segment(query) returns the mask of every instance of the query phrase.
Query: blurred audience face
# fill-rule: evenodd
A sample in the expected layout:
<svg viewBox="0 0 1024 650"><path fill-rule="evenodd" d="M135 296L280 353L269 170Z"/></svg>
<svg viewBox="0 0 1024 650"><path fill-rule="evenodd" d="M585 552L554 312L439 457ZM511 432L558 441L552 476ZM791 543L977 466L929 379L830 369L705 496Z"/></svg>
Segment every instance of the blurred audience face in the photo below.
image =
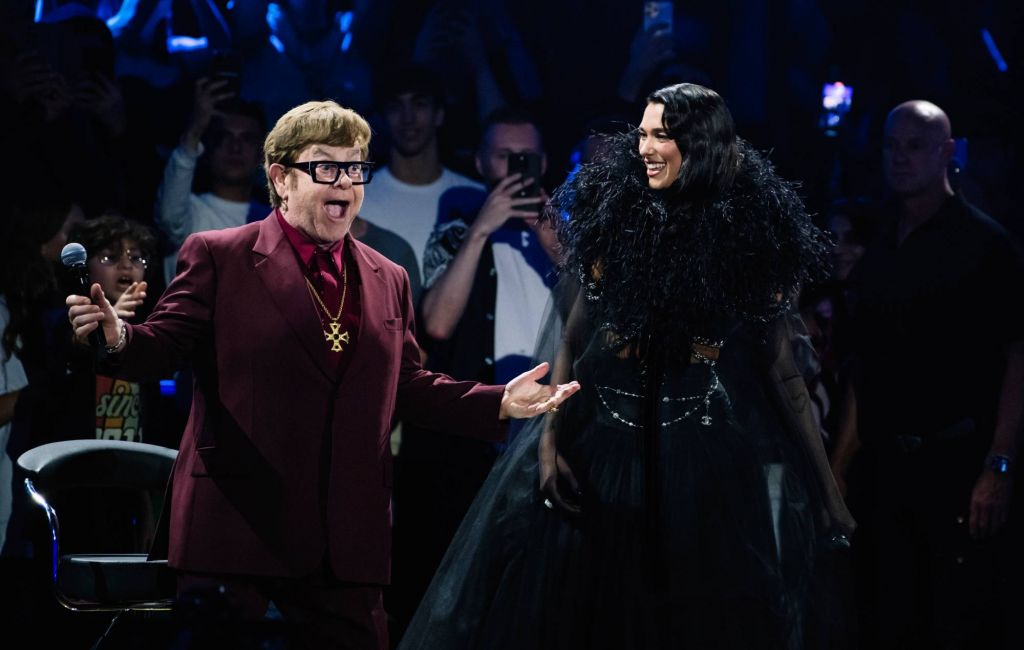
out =
<svg viewBox="0 0 1024 650"><path fill-rule="evenodd" d="M106 246L95 252L91 251L87 263L90 277L92 281L99 283L106 297L111 303L116 302L125 291L135 282L140 282L144 279L146 266L146 253L139 248L136 241L129 239L122 239L114 244Z"/></svg>
<svg viewBox="0 0 1024 650"><path fill-rule="evenodd" d="M674 138L669 135L663 123L664 105L653 101L646 106L639 129L639 152L645 165L649 186L653 189L667 189L678 179L683 162L683 157Z"/></svg>
<svg viewBox="0 0 1024 650"><path fill-rule="evenodd" d="M543 148L541 135L536 126L530 123L499 123L491 126L483 133L480 149L476 158L477 171L488 185L493 185L508 176L508 158L512 154L530 153L540 155L542 161L541 174L546 173L546 158Z"/></svg>
<svg viewBox="0 0 1024 650"><path fill-rule="evenodd" d="M846 215L839 213L830 217L828 225L830 230L835 236L836 244L833 250L833 262L835 277L841 281L846 280L853 268L862 256L864 252L864 246L857 242L853 234L853 228L849 219Z"/></svg>
<svg viewBox="0 0 1024 650"><path fill-rule="evenodd" d="M410 92L401 94L387 102L384 111L393 149L405 157L412 157L420 153L436 141L437 131L443 121L444 111L430 96Z"/></svg>
<svg viewBox="0 0 1024 650"><path fill-rule="evenodd" d="M210 171L215 181L234 185L251 183L262 162L262 142L265 135L261 129L259 121L249 116L227 113L212 126L210 136L211 150L209 154Z"/></svg>
<svg viewBox="0 0 1024 650"><path fill-rule="evenodd" d="M923 113L910 104L896 108L886 121L883 144L883 169L886 182L893 193L900 197L913 197L931 191L945 183L947 167L955 146L949 135L948 121L943 113L941 117Z"/></svg>

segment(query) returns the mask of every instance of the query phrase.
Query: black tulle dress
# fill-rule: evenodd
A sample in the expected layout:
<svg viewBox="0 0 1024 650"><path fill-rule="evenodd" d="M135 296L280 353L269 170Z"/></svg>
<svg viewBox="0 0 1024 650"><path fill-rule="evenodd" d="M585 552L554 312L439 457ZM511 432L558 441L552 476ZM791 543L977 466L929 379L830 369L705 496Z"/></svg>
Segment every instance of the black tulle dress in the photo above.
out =
<svg viewBox="0 0 1024 650"><path fill-rule="evenodd" d="M606 294L581 289L559 336L555 380L577 379L583 388L554 414L531 423L515 436L470 508L399 648L607 648L611 649L704 648L756 649L817 647L822 628L820 562L827 533L819 478L805 448L785 425L769 386L764 334L771 322L722 314L701 321L706 327L699 337L686 333L696 328L672 318L649 319L629 338L607 323ZM577 517L546 507L538 486L538 438L543 427L554 427L560 453L579 481L581 513ZM606 264L605 277L616 270Z"/></svg>

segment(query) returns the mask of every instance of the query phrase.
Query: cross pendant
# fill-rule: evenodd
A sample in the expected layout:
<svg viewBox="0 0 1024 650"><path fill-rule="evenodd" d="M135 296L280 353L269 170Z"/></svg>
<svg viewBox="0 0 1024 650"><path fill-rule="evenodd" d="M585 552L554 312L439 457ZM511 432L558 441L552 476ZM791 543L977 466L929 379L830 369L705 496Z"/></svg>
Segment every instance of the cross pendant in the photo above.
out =
<svg viewBox="0 0 1024 650"><path fill-rule="evenodd" d="M348 331L342 332L340 330L341 325L337 322L329 322L330 332L324 329L325 340L331 343L331 352L343 352L342 343L348 344L350 341L350 336Z"/></svg>

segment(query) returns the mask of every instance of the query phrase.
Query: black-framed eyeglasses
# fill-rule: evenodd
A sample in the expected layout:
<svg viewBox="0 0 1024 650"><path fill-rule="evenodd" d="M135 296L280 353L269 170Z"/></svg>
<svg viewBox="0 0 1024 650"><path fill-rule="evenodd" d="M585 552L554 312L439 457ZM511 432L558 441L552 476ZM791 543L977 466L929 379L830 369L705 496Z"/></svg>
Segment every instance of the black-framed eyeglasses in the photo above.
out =
<svg viewBox="0 0 1024 650"><path fill-rule="evenodd" d="M314 182L325 184L333 184L337 182L343 170L354 185L366 184L371 181L374 163L366 161L322 161L306 161L294 163L284 162L280 164L286 167L300 169L309 174Z"/></svg>
<svg viewBox="0 0 1024 650"><path fill-rule="evenodd" d="M125 250L118 254L110 253L101 254L97 259L100 264L106 266L116 266L123 257L127 256L127 258L132 265L139 268L146 268L149 259L137 251L129 250Z"/></svg>

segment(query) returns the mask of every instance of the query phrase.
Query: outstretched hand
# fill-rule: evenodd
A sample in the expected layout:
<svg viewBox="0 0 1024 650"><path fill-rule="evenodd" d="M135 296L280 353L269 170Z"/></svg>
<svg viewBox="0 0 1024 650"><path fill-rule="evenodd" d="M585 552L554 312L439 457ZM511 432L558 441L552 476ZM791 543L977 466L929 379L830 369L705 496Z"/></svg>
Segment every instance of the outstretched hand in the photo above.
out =
<svg viewBox="0 0 1024 650"><path fill-rule="evenodd" d="M145 281L133 282L118 298L113 306L117 316L124 319L136 317L136 310L144 303L146 296L146 290L149 284Z"/></svg>
<svg viewBox="0 0 1024 650"><path fill-rule="evenodd" d="M118 341L120 329L120 321L113 307L106 298L99 284L95 283L90 287L91 298L78 295L69 295L66 299L66 304L69 308L68 317L73 328L75 339L83 345L88 345L89 334L98 327L101 327L107 346L113 345Z"/></svg>
<svg viewBox="0 0 1024 650"><path fill-rule="evenodd" d="M549 364L545 362L515 378L506 385L499 412L500 419L515 418L530 418L547 412L561 404L562 402L580 389L580 385L575 381L555 386L537 383L548 373Z"/></svg>

